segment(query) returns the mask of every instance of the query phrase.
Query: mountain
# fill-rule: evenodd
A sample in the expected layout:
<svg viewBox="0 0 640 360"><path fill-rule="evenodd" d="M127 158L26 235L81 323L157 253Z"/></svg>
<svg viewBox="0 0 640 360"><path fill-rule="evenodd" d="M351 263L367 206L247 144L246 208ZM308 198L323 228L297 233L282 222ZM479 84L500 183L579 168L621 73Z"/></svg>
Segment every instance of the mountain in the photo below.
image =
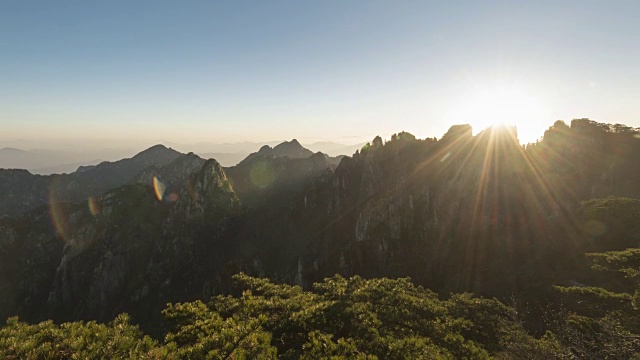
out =
<svg viewBox="0 0 640 360"><path fill-rule="evenodd" d="M295 139L290 142L285 142L273 148L265 145L256 153L250 155L237 165L226 169L237 194L245 204L252 206L268 201L272 197L290 197L299 189L323 173L330 172L332 167L328 156L320 153L314 154L300 145Z"/></svg>
<svg viewBox="0 0 640 360"><path fill-rule="evenodd" d="M276 158L303 159L308 158L314 154L312 151L304 147L295 139L292 140L287 142L287 141L281 143L272 148L271 146L265 145L260 148L258 152L251 153L242 161L238 165L248 162L253 161L254 158L260 157L267 158L267 157ZM335 157L330 157L325 154L325 158L330 164L337 165L344 155L340 155Z"/></svg>
<svg viewBox="0 0 640 360"><path fill-rule="evenodd" d="M166 142L174 148L186 152L193 152L206 159L212 158L217 160L220 164L226 167L234 166L241 162L242 160L262 147L267 146L265 149L272 149L280 145L280 147L276 152L281 152L280 148L292 147L296 146L286 145L290 142L273 142L261 143L252 142L226 143L221 144L204 142L193 144L179 144ZM356 150L360 149L364 144L350 145L332 142L316 142L304 147L298 143L303 149L308 148L311 153L318 152L322 152L328 154L331 158L330 162L337 164L342 156L353 154ZM274 154L274 156L288 156L292 158L309 156L309 153L303 150L301 155L296 155L294 150L287 154ZM283 152L290 152L288 150Z"/></svg>
<svg viewBox="0 0 640 360"><path fill-rule="evenodd" d="M332 171L343 157L337 157L333 158L321 153L314 153L302 146L297 140L293 140L279 144L272 148L267 145L261 147L259 151L251 154L235 166L230 167L226 169L233 185L239 197L246 205L254 207L269 201L273 197L279 198L283 197L289 198L297 191L306 186L316 178L325 173Z"/></svg>
<svg viewBox="0 0 640 360"><path fill-rule="evenodd" d="M569 125L557 121L537 144L521 147L514 127L493 127L473 137L470 125L453 126L442 138L421 140L406 132L392 135L386 143L379 136L333 168L323 153L297 158L273 154L306 154L294 140L281 147L264 148L233 167L224 169L216 160L203 160L193 154L181 155L161 147L147 153L141 163L158 162L157 152L167 155L163 164L152 164L130 176L127 182L77 204L65 202L34 208L20 216L0 218L0 279L5 281L0 318L18 313L24 320L110 319L123 310L152 332L160 334L163 326L157 315L167 302L197 300L231 292L231 275L241 272L307 288L313 283L335 274L375 277L411 277L415 283L428 287L443 295L465 291L505 299L512 295L539 305L549 300L553 285L566 282L589 283L585 251L621 250L640 245L636 227L640 222L636 199L640 198L640 132L578 118ZM156 176L176 195L167 202L148 181Z"/></svg>
<svg viewBox="0 0 640 360"><path fill-rule="evenodd" d="M165 191L175 194L193 171L197 170L204 163L203 159L192 153L185 157L181 153L161 145L156 145L130 158L112 162L102 162L96 165L79 165L76 171L68 174L45 176L34 175L26 171L0 169L0 189L6 190L0 196L0 214L16 215L50 202L69 201L73 202L86 201L90 198L106 191L128 183L143 182L151 185L154 177L159 179L163 186L171 185ZM297 140L278 144L272 148L265 144L259 152L249 155L247 159L257 156L261 158L280 158L285 157L293 159L309 158L314 153L301 146ZM338 164L341 157L332 158L325 155L327 162L334 167ZM23 151L14 149L6 149L6 152L23 153ZM294 179L301 176L293 174ZM280 168L288 173L288 169Z"/></svg>
<svg viewBox="0 0 640 360"><path fill-rule="evenodd" d="M169 195L178 193L186 184L191 174L201 169L206 161L193 153L180 156L168 164L164 165L153 165L145 169L130 181L132 183L142 183L154 186L154 180L156 188L159 186L163 189L156 189L156 191Z"/></svg>
<svg viewBox="0 0 640 360"><path fill-rule="evenodd" d="M270 145L265 145L260 148L258 152L253 153L246 157L239 165L240 165L244 162L249 161L255 157L261 156L264 157L271 157L275 158L282 157L287 157L291 159L307 158L313 154L313 152L305 148L295 139L288 142L286 141L277 145L273 149Z"/></svg>
<svg viewBox="0 0 640 360"><path fill-rule="evenodd" d="M168 164L183 154L172 149L157 145L139 153L132 158L120 160L115 162L103 162L95 166L78 168L80 170L70 174L44 176L34 175L24 170L0 169L0 214L17 215L46 203L67 201L76 202L85 202L91 197L125 184L145 169L151 166L160 166Z"/></svg>
<svg viewBox="0 0 640 360"><path fill-rule="evenodd" d="M108 190L122 185L143 170L154 165L167 165L183 154L162 145L156 145L139 153L130 159L125 159L114 162L103 162L88 170L67 175L61 175L53 178L50 189L52 201L82 201Z"/></svg>
<svg viewBox="0 0 640 360"><path fill-rule="evenodd" d="M242 155L243 158L265 145L267 145L272 148L284 142L283 141L255 142L220 143L202 142L191 144L181 144L162 141L166 145L183 152L193 152L205 158L219 158L215 156L208 156L205 154L224 154L228 156L235 155ZM313 152L322 152L331 156L350 155L362 147L365 143L350 144L328 141L308 143L302 142L303 146L309 149ZM225 166L222 161L218 161ZM234 165L238 162L231 164L229 165Z"/></svg>
<svg viewBox="0 0 640 360"><path fill-rule="evenodd" d="M259 151L259 154L264 155L278 157L288 157L292 159L301 158L306 158L314 154L313 152L305 148L295 139L287 142L286 141L272 148L267 145L263 146Z"/></svg>

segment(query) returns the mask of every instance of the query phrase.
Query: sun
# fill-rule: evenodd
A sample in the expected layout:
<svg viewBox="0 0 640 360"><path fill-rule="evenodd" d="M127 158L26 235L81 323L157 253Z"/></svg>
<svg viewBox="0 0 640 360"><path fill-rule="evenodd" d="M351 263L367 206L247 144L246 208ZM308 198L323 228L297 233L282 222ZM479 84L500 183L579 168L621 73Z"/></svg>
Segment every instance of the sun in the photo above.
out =
<svg viewBox="0 0 640 360"><path fill-rule="evenodd" d="M519 142L524 143L533 142L541 136L548 120L545 107L537 97L531 95L522 88L515 86L498 83L487 86L479 86L468 94L465 98L460 99L453 114L454 120L459 123L469 123L473 128L475 134L489 127L497 125L512 125L517 126Z"/></svg>

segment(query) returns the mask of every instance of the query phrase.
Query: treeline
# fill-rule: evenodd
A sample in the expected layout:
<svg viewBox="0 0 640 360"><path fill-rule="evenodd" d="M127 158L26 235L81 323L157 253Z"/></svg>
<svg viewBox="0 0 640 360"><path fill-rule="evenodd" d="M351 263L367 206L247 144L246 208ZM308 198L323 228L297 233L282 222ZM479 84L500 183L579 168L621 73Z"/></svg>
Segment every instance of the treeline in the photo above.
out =
<svg viewBox="0 0 640 360"><path fill-rule="evenodd" d="M615 285L615 290L592 286L557 287L558 296L564 299L565 307L549 307L544 315L549 328L543 335L533 336L524 329L520 311L495 299L478 298L468 294L452 294L446 300L427 289L413 284L410 279L366 279L356 276L347 279L337 275L315 284L311 290L305 292L299 286L283 285L241 274L233 276L238 295L216 296L207 304L201 301L171 304L162 313L169 329L161 342L144 335L124 313L108 324L77 322L58 324L48 321L33 325L11 318L0 330L0 357L4 359L101 359L105 358L156 359L401 359L574 359L579 358L640 359L640 248L623 251L588 254L594 261L593 268Z"/></svg>

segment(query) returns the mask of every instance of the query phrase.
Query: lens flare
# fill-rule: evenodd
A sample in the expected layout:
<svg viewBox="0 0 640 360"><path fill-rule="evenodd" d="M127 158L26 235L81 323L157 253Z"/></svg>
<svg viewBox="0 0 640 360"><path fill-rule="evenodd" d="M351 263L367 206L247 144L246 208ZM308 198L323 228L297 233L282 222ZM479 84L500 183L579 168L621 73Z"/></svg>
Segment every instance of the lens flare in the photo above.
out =
<svg viewBox="0 0 640 360"><path fill-rule="evenodd" d="M60 202L59 195L62 191L63 187L59 180L62 179L58 176L54 176L49 185L49 192L48 197L50 218L53 225L58 236L64 240L65 242L69 240L69 234L67 220L68 216L66 207L64 202Z"/></svg>
<svg viewBox="0 0 640 360"><path fill-rule="evenodd" d="M67 241L69 237L68 236L66 220L66 215L64 209L63 203L50 203L49 207L50 217L53 225L57 234L61 238L65 241Z"/></svg>
<svg viewBox="0 0 640 360"><path fill-rule="evenodd" d="M594 220L589 220L591 221L586 222L584 226L585 231L589 233L590 235L595 236L600 236L607 232L607 228L606 225L598 221Z"/></svg>
<svg viewBox="0 0 640 360"><path fill-rule="evenodd" d="M153 179L153 186L155 193L156 197L159 201L163 201L165 190L166 192L166 187L158 178L154 176Z"/></svg>
<svg viewBox="0 0 640 360"><path fill-rule="evenodd" d="M179 195L175 193L171 193L164 197L164 201L170 203L175 202L179 199Z"/></svg>
<svg viewBox="0 0 640 360"><path fill-rule="evenodd" d="M90 197L88 200L88 205L90 213L94 216L94 217L98 215L99 211L99 205L97 199L93 197Z"/></svg>
<svg viewBox="0 0 640 360"><path fill-rule="evenodd" d="M253 165L250 171L250 177L253 183L260 188L264 188L271 184L275 178L275 174L273 168L270 163L263 161Z"/></svg>

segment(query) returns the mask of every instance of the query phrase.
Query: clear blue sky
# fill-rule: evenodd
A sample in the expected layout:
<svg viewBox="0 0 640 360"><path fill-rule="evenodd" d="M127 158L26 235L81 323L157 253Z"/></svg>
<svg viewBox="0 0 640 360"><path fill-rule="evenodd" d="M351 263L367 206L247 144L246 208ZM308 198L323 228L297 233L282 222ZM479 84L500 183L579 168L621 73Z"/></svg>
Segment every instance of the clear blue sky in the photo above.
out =
<svg viewBox="0 0 640 360"><path fill-rule="evenodd" d="M506 1L502 2L422 1L61 1L1 0L0 6L0 139L87 138L165 139L175 141L263 141L296 137L308 140L354 141L406 130L421 136L441 136L453 123L471 123L479 127L498 120L511 122L521 127L521 138L538 136L557 119L588 117L599 121L640 126L640 1Z"/></svg>

